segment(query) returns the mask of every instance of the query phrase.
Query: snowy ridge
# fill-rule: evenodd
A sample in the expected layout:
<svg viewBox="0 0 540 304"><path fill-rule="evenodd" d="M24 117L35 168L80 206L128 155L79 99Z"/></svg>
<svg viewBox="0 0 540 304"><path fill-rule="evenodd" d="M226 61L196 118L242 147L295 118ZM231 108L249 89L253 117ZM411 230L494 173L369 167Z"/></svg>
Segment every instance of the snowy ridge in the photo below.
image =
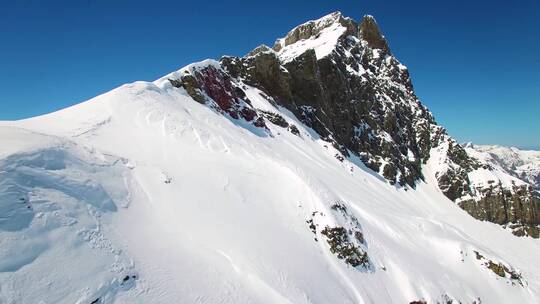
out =
<svg viewBox="0 0 540 304"><path fill-rule="evenodd" d="M221 66L219 62L213 59L207 59L202 61L193 63L186 66L177 71L171 73L154 81L153 83L162 89L171 88L171 84L169 79L177 79L181 78L184 74L188 73L191 74L202 69L209 67L213 67L217 69L221 70Z"/></svg>
<svg viewBox="0 0 540 304"><path fill-rule="evenodd" d="M207 60L183 68L153 82L137 82L123 86L78 105L57 112L25 120L0 122L0 303L400 303L540 303L540 269L538 239L517 237L497 224L476 220L446 197L439 187L440 173L459 169L449 157L453 140L436 127L419 103L389 93L381 97L385 115L400 106L415 114L412 124L420 128L425 125L429 139L441 143L426 153L404 149L405 157L413 162L425 157L420 178L407 187L389 183L384 170L370 170L360 154L344 154L339 145L307 125L315 108L299 107L305 116L298 115L264 92L268 89L238 75L222 61ZM389 81L390 93L409 91L404 70L393 57L374 56L368 48L370 66L357 77L379 77ZM386 130L379 133L367 124L359 127L357 136L385 137L384 144L392 148L398 144L391 118ZM348 68L360 73L360 66L351 63ZM275 52L262 52L272 62ZM491 170L499 178L515 179ZM472 177L485 171L474 170L468 173ZM382 74L374 64L382 62Z"/></svg>
<svg viewBox="0 0 540 304"><path fill-rule="evenodd" d="M490 162L514 176L529 183L537 189L540 189L540 151L528 150L523 150L513 147L478 145L470 144L466 146L468 152L483 155L476 157L483 158L486 162Z"/></svg>

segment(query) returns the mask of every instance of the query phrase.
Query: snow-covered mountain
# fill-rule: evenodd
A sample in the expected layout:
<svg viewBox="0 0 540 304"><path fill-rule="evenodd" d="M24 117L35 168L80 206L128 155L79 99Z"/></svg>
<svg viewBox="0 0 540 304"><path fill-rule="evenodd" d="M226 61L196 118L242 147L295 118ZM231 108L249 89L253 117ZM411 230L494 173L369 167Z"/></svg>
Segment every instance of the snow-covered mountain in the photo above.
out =
<svg viewBox="0 0 540 304"><path fill-rule="evenodd" d="M468 149L473 149L478 152L484 153L486 161L491 163L506 171L512 175L522 180L527 182L535 187L535 189L540 190L540 151L528 150L521 150L515 147L508 147L493 145L479 145L467 144L466 147L470 153L476 153Z"/></svg>
<svg viewBox="0 0 540 304"><path fill-rule="evenodd" d="M262 45L243 57L225 57L192 64L155 81L127 84L88 101L54 113L25 120L0 122L0 303L536 303L540 302L540 271L538 230L540 201L531 184L486 150L460 146L436 121L415 95L407 68L396 59L372 16L367 16L359 23L336 12L294 28L271 48Z"/></svg>

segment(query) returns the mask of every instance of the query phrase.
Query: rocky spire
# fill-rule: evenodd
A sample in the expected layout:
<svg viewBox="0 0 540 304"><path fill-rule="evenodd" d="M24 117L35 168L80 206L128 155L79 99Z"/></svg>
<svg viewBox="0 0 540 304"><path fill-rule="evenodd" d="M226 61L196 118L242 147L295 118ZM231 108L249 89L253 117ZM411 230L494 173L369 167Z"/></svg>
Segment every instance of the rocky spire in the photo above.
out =
<svg viewBox="0 0 540 304"><path fill-rule="evenodd" d="M376 21L373 16L369 15L365 15L362 20L359 27L359 37L367 42L369 47L376 49L380 49L389 52L389 48L387 42L385 38L380 31Z"/></svg>

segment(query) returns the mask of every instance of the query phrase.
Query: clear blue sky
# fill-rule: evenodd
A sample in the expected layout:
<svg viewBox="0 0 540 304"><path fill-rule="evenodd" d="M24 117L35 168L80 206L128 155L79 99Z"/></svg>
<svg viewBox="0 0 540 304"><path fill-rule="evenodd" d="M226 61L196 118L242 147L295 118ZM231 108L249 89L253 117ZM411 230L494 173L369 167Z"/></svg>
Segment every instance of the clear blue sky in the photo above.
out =
<svg viewBox="0 0 540 304"><path fill-rule="evenodd" d="M365 14L373 14L389 41L392 51L410 69L417 94L432 111L438 122L444 125L457 140L486 144L501 144L540 149L540 0L494 1L362 1L358 0L340 1L184 1L60 1L0 0L0 120L19 119L49 112L83 101L125 83L137 80L152 80L194 61L227 55L242 55L263 42L270 45L295 25L337 10L357 20Z"/></svg>

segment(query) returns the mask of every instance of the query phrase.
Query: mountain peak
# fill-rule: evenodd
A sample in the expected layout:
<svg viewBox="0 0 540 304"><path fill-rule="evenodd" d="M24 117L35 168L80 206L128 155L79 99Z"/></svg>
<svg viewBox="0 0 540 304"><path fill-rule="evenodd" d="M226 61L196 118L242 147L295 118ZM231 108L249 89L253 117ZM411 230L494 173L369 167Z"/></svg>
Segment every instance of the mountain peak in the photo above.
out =
<svg viewBox="0 0 540 304"><path fill-rule="evenodd" d="M318 38L323 31L329 28L343 28L346 35L354 35L358 27L357 23L350 18L342 16L341 12L337 11L315 20L311 20L297 26L287 33L287 35L283 38L278 39L273 47L275 51L279 51L282 48L293 44L301 40L314 39Z"/></svg>
<svg viewBox="0 0 540 304"><path fill-rule="evenodd" d="M314 49L317 54L317 58L321 58L329 54L338 41L344 37L353 36L359 38L367 43L369 48L382 50L390 54L389 46L385 38L382 34L374 17L370 15L365 15L359 24L351 18L345 17L339 11L335 11L320 18L303 23L290 30L284 38L277 39L272 49L282 55L280 57L286 62L291 60L302 54L309 49Z"/></svg>
<svg viewBox="0 0 540 304"><path fill-rule="evenodd" d="M386 51L390 51L389 50L388 44L385 38L382 34L376 21L374 17L370 15L365 15L362 20L359 27L359 37L367 42L369 47L376 49L381 49Z"/></svg>
<svg viewBox="0 0 540 304"><path fill-rule="evenodd" d="M349 36L357 36L358 32L358 24L350 18L342 16L341 12L334 12L318 19L309 21L297 26L287 33L284 38L277 39L273 47L274 51L278 52L279 57L285 62L292 60L310 49L314 50L317 58L321 58L331 53L340 39Z"/></svg>

